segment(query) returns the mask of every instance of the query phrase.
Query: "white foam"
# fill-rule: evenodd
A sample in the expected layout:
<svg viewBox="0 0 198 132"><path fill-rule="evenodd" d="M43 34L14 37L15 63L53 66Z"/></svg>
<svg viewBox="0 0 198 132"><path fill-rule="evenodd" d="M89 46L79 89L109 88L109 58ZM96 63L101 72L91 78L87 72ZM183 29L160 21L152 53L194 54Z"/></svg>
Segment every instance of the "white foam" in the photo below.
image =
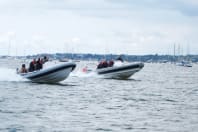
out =
<svg viewBox="0 0 198 132"><path fill-rule="evenodd" d="M4 67L0 67L0 82L7 81L11 82L14 81L18 82L23 81L27 81L27 79L23 78L19 75L16 73L16 69L6 68ZM92 71L87 73L83 72L81 71L83 70L79 70L75 72L73 72L69 75L72 77L87 78L97 78L99 77L96 72Z"/></svg>
<svg viewBox="0 0 198 132"><path fill-rule="evenodd" d="M16 74L16 69L10 69L8 68L0 67L0 81L24 81L27 79L22 78L20 75Z"/></svg>
<svg viewBox="0 0 198 132"><path fill-rule="evenodd" d="M91 72L86 73L81 71L82 70L80 70L76 72L72 72L71 75L71 76L76 77L86 78L87 76L87 78L92 77L96 77L99 75L95 74L97 73L93 71Z"/></svg>

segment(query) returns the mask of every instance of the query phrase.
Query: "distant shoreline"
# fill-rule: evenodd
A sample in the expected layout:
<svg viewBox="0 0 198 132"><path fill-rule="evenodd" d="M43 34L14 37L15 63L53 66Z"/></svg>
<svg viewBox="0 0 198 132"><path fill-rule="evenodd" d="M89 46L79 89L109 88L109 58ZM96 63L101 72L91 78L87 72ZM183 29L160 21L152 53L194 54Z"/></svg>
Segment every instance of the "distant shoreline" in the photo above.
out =
<svg viewBox="0 0 198 132"><path fill-rule="evenodd" d="M49 57L49 58L56 59L65 59L82 60L100 60L105 59L109 60L114 59L118 56L120 55L116 54L103 54L79 53L71 54L73 53L56 53L54 54L44 53L42 54L31 55L23 56L8 56L4 55L0 56L0 59L15 58L19 59L22 58L28 59L37 58L45 55ZM198 62L198 55L176 55L178 56L170 55L157 55L159 54L151 55L133 55L121 54L124 60L131 62L135 61L148 62L163 62L161 63L170 62L175 62L181 60L186 60L194 62Z"/></svg>

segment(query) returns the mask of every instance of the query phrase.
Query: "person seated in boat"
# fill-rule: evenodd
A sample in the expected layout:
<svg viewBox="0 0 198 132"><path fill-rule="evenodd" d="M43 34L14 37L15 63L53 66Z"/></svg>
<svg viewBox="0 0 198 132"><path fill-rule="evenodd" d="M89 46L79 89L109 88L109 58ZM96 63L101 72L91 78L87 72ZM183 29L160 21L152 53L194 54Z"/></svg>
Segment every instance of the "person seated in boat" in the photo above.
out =
<svg viewBox="0 0 198 132"><path fill-rule="evenodd" d="M46 63L48 60L47 56L44 56L42 60L41 58L42 62L42 64Z"/></svg>
<svg viewBox="0 0 198 132"><path fill-rule="evenodd" d="M44 56L41 60L41 63L42 65L49 61L50 60L46 57L48 56Z"/></svg>
<svg viewBox="0 0 198 132"><path fill-rule="evenodd" d="M100 61L97 67L97 69L101 69L102 67L102 61Z"/></svg>
<svg viewBox="0 0 198 132"><path fill-rule="evenodd" d="M108 64L106 60L102 60L104 61L101 61L97 67L97 69L105 68L108 67Z"/></svg>
<svg viewBox="0 0 198 132"><path fill-rule="evenodd" d="M29 70L27 71L32 72L36 70L36 59L32 59L34 60L30 62L29 66Z"/></svg>
<svg viewBox="0 0 198 132"><path fill-rule="evenodd" d="M108 63L108 67L112 67L114 65L114 61L112 60L111 59Z"/></svg>
<svg viewBox="0 0 198 132"><path fill-rule="evenodd" d="M20 70L20 73L27 73L27 70L25 64L22 64L22 66Z"/></svg>
<svg viewBox="0 0 198 132"><path fill-rule="evenodd" d="M38 60L36 62L36 70L38 70L42 69L43 65L43 63L39 57Z"/></svg>
<svg viewBox="0 0 198 132"><path fill-rule="evenodd" d="M38 60L36 62L36 70L39 70L43 68L43 64L47 62L48 60L49 59L45 56L42 58L38 58Z"/></svg>
<svg viewBox="0 0 198 132"><path fill-rule="evenodd" d="M104 68L108 67L108 63L105 59L105 61L103 61L102 66L103 64L103 68Z"/></svg>

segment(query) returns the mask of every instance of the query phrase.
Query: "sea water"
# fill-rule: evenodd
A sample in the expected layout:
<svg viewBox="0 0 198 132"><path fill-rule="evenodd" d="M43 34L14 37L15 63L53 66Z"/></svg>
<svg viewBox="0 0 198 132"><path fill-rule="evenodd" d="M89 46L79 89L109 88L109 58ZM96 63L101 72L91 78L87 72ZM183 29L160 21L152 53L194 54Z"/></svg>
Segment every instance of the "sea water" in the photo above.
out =
<svg viewBox="0 0 198 132"><path fill-rule="evenodd" d="M86 62L80 62L74 72L64 81L58 84L42 84L32 83L29 81L18 76L15 71L16 67L20 66L21 62L20 60L1 60L0 65L0 131L66 131L70 132L93 131L129 131L146 132L150 131L171 132L198 132L198 65L194 64L192 68L175 66L174 64L145 64L144 68L129 79L125 80L104 79L99 77L94 73L85 74L80 71Z"/></svg>

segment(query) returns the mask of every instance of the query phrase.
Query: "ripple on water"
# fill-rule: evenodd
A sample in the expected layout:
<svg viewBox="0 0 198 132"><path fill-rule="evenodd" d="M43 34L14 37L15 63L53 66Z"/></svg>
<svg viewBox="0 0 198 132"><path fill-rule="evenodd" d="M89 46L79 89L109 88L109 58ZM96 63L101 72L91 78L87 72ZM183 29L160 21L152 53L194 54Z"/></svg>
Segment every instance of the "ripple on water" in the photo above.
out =
<svg viewBox="0 0 198 132"><path fill-rule="evenodd" d="M140 131L144 132L151 131L187 131L196 132L198 129L198 111L197 113L198 106L197 102L198 98L198 81L197 66L187 70L168 64L146 64L143 70L133 76L132 79L126 80L103 79L92 76L87 76L75 74L75 76L71 76L63 82L56 84L39 84L14 78L7 76L6 80L0 74L0 130L3 131L82 131ZM7 72L15 71L10 68ZM5 67L4 69L0 71L5 72Z"/></svg>

